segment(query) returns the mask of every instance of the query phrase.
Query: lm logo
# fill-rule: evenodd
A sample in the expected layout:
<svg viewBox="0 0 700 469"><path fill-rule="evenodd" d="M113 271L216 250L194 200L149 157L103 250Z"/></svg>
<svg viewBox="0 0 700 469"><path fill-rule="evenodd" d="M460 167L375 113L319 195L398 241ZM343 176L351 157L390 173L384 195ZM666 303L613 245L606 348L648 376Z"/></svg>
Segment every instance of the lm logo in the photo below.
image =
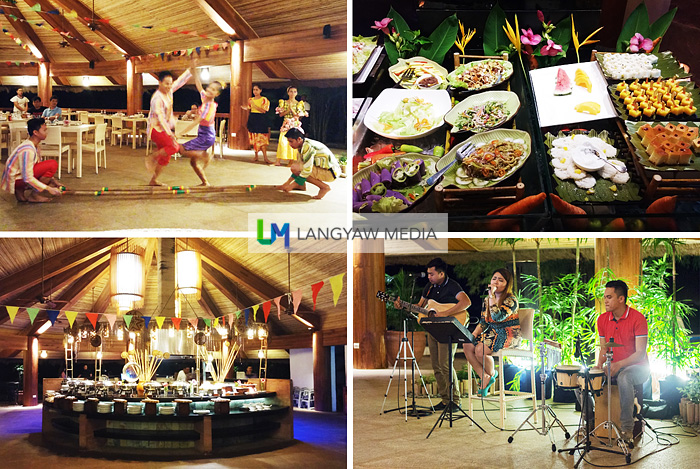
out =
<svg viewBox="0 0 700 469"><path fill-rule="evenodd" d="M280 230L276 223L271 223L271 235L270 239L264 239L263 219L257 219L257 241L262 245L270 245L274 243L278 237L284 237L285 248L289 250L290 244L290 234L289 223L285 223Z"/></svg>

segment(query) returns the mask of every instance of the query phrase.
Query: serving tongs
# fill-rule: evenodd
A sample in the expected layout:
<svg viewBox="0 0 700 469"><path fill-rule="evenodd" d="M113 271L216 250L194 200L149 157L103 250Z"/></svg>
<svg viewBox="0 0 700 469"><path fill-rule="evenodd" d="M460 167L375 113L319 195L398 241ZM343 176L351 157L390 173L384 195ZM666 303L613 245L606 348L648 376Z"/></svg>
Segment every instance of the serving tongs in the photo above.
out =
<svg viewBox="0 0 700 469"><path fill-rule="evenodd" d="M456 163L461 164L463 160L472 154L476 149L472 143L468 143L456 150L455 159L433 175L421 182L421 186L431 186L436 182Z"/></svg>
<svg viewBox="0 0 700 469"><path fill-rule="evenodd" d="M611 163L605 158L604 158L600 155L598 151L593 148L588 147L584 147L583 150L584 152L593 154L595 156L606 164L607 164L613 167L617 172L621 173L625 173L628 171L626 165L623 164L621 168Z"/></svg>

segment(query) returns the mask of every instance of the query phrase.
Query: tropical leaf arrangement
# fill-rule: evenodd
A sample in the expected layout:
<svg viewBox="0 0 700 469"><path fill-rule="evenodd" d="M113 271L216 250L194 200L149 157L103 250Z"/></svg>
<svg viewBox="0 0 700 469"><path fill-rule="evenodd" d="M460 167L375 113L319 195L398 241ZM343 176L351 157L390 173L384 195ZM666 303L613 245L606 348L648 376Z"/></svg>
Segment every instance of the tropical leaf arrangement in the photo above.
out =
<svg viewBox="0 0 700 469"><path fill-rule="evenodd" d="M391 7L384 20L376 21L372 28L380 30L386 34L384 46L391 65L397 64L399 58L408 58L420 56L440 64L444 61L446 54L456 41L459 26L456 14L451 15L444 19L440 25L427 37L421 35L421 30L412 30L402 16Z"/></svg>
<svg viewBox="0 0 700 469"><path fill-rule="evenodd" d="M616 44L616 52L641 52L640 48L646 52L659 52L661 39L668 29L674 18L677 11L677 7L667 12L650 25L648 11L643 1L630 15L622 28ZM641 41L638 35L642 36Z"/></svg>

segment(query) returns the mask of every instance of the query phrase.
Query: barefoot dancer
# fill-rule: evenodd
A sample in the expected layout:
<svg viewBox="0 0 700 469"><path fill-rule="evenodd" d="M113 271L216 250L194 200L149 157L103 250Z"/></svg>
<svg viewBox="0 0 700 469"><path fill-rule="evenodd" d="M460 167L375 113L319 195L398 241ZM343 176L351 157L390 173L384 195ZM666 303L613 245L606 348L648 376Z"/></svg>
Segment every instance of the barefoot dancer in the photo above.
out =
<svg viewBox="0 0 700 469"><path fill-rule="evenodd" d="M43 118L33 118L28 121L28 132L30 137L19 145L9 156L0 183L1 188L15 195L16 199L21 202L47 202L53 199L39 194L44 190L53 196L61 196L60 184L52 177L58 169L58 162L52 159L41 162L38 146L47 136L47 128Z"/></svg>
<svg viewBox="0 0 700 469"><path fill-rule="evenodd" d="M146 167L153 175L148 185L163 185L157 179L174 154L178 152L179 146L175 139L173 131L176 121L173 115L173 93L185 84L191 76L190 70L188 68L175 82L171 73L166 71L159 73L159 87L154 93L150 103L149 122L149 133L158 150L146 157Z"/></svg>
<svg viewBox="0 0 700 469"><path fill-rule="evenodd" d="M269 129L265 114L269 111L270 103L268 99L261 95L262 89L259 84L254 84L252 89L254 97L248 98L248 105L240 106L245 110L250 110L247 126L249 141L254 151L254 162L258 162L258 151L261 150L265 163L270 164L274 163L269 161L267 155L267 148L269 145Z"/></svg>
<svg viewBox="0 0 700 469"><path fill-rule="evenodd" d="M184 129L181 133L185 134L195 125L199 124L197 137L181 145L180 152L182 156L190 158L190 163L193 169L202 182L201 186L209 186L204 170L211 160L208 150L215 142L216 138L215 127L215 116L217 108L217 104L215 98L219 96L223 88L223 84L217 81L213 82L207 86L206 91L202 86L199 75L196 71L195 73L195 82L200 94L202 100L202 104L199 109L199 113L195 118L191 125Z"/></svg>
<svg viewBox="0 0 700 469"><path fill-rule="evenodd" d="M295 150L299 150L301 158L293 163L291 168L293 175L279 188L286 192L302 188L306 181L320 188L319 193L312 199L322 199L331 188L324 181L334 181L340 173L340 168L336 157L323 143L306 138L302 130L297 128L288 129L286 136L290 146Z"/></svg>

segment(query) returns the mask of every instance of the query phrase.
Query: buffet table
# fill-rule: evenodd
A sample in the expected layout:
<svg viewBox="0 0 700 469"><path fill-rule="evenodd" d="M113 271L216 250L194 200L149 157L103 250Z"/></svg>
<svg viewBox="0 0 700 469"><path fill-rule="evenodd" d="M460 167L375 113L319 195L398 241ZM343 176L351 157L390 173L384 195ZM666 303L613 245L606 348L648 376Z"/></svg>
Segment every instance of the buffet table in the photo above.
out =
<svg viewBox="0 0 700 469"><path fill-rule="evenodd" d="M189 396L184 403L179 397L158 397L157 411L131 413L131 409L144 398L122 398L130 409L129 413L116 413L114 406L109 405L109 399L101 399L99 404L112 411L101 413L85 406L85 411L77 412L63 404L44 401L42 419L42 442L49 449L87 456L108 456L129 459L177 459L232 455L276 449L293 442L291 380L267 379L265 391L250 394L226 396L229 402L219 401L216 414L214 397ZM179 413L170 412L167 416L161 407L171 407L174 401ZM248 380L258 384L260 380Z"/></svg>

